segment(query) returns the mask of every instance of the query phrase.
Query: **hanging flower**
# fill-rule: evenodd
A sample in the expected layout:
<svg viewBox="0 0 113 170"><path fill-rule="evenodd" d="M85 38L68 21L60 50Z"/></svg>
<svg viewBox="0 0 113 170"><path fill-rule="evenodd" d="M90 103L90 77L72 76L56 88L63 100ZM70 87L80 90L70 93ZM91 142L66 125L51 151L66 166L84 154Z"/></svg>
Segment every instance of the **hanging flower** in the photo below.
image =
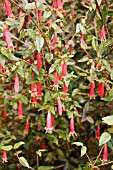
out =
<svg viewBox="0 0 113 170"><path fill-rule="evenodd" d="M76 135L77 137L76 131L75 133L74 123L74 119L72 117L70 120L70 135Z"/></svg>
<svg viewBox="0 0 113 170"><path fill-rule="evenodd" d="M29 119L27 119L24 131L24 134L28 134L29 133L30 123L29 124Z"/></svg>
<svg viewBox="0 0 113 170"><path fill-rule="evenodd" d="M59 76L57 70L54 74L54 83L53 87L58 89L58 88L59 84L58 86L59 82Z"/></svg>
<svg viewBox="0 0 113 170"><path fill-rule="evenodd" d="M82 32L80 35L80 44L83 49L84 47L84 43L85 45L84 38L84 34Z"/></svg>
<svg viewBox="0 0 113 170"><path fill-rule="evenodd" d="M64 86L62 90L62 92L67 93L68 91L68 87L65 83Z"/></svg>
<svg viewBox="0 0 113 170"><path fill-rule="evenodd" d="M94 82L90 82L89 87L90 85L90 98L93 98L95 96L94 91L95 86L95 82L93 81Z"/></svg>
<svg viewBox="0 0 113 170"><path fill-rule="evenodd" d="M61 117L62 113L62 105L60 97L57 98L58 108L58 113Z"/></svg>
<svg viewBox="0 0 113 170"><path fill-rule="evenodd" d="M14 46L12 42L12 40L10 36L10 31L9 33L8 26L6 24L4 27L4 32L5 40L7 44L7 46L10 52L14 52Z"/></svg>
<svg viewBox="0 0 113 170"><path fill-rule="evenodd" d="M98 70L101 70L102 64L100 63L99 62L97 66Z"/></svg>
<svg viewBox="0 0 113 170"><path fill-rule="evenodd" d="M42 55L39 53L38 52L37 59L37 68L39 71L42 67Z"/></svg>
<svg viewBox="0 0 113 170"><path fill-rule="evenodd" d="M62 72L60 78L64 78L66 76L67 72L67 62L63 62L65 63L61 64Z"/></svg>
<svg viewBox="0 0 113 170"><path fill-rule="evenodd" d="M99 83L98 90L100 97L104 97L104 83Z"/></svg>
<svg viewBox="0 0 113 170"><path fill-rule="evenodd" d="M7 118L7 111L8 110L4 109L4 120L8 119Z"/></svg>
<svg viewBox="0 0 113 170"><path fill-rule="evenodd" d="M42 17L42 11L40 10L38 10L38 22L40 22Z"/></svg>
<svg viewBox="0 0 113 170"><path fill-rule="evenodd" d="M57 32L54 32L54 35L52 40L50 44L50 48L51 50L55 48L54 47L57 41Z"/></svg>
<svg viewBox="0 0 113 170"><path fill-rule="evenodd" d="M53 0L52 4L52 8L57 8L57 4L56 0Z"/></svg>
<svg viewBox="0 0 113 170"><path fill-rule="evenodd" d="M100 125L98 125L97 128L96 133L96 137L97 139L100 138Z"/></svg>
<svg viewBox="0 0 113 170"><path fill-rule="evenodd" d="M38 104L38 103L37 99L38 100L37 96L33 96L31 103L32 106L34 106Z"/></svg>
<svg viewBox="0 0 113 170"><path fill-rule="evenodd" d="M0 73L2 73L2 68L3 70L2 65L2 64L0 64Z"/></svg>
<svg viewBox="0 0 113 170"><path fill-rule="evenodd" d="M15 77L14 86L15 93L19 93L19 77L16 73Z"/></svg>
<svg viewBox="0 0 113 170"><path fill-rule="evenodd" d="M31 97L35 97L36 96L37 98L37 91L36 84L35 83L31 83L31 90L28 91L31 93Z"/></svg>
<svg viewBox="0 0 113 170"><path fill-rule="evenodd" d="M7 151L6 150L2 150L2 163L8 162L7 157Z"/></svg>
<svg viewBox="0 0 113 170"><path fill-rule="evenodd" d="M41 127L39 123L37 127L38 131L42 130L41 129Z"/></svg>
<svg viewBox="0 0 113 170"><path fill-rule="evenodd" d="M4 9L7 14L9 18L14 18L14 16L10 7L10 3L9 0L4 0Z"/></svg>
<svg viewBox="0 0 113 170"><path fill-rule="evenodd" d="M50 133L51 134L54 130L52 119L51 113L52 112L48 111L46 123L46 128L45 126L46 133Z"/></svg>
<svg viewBox="0 0 113 170"><path fill-rule="evenodd" d="M19 101L18 106L18 117L19 119L23 119L24 116L23 115L22 102L23 101Z"/></svg>
<svg viewBox="0 0 113 170"><path fill-rule="evenodd" d="M105 162L109 161L108 160L108 148L106 144L104 147L104 148L102 161Z"/></svg>
<svg viewBox="0 0 113 170"><path fill-rule="evenodd" d="M60 12L64 12L63 7L63 0L57 0L57 8Z"/></svg>
<svg viewBox="0 0 113 170"><path fill-rule="evenodd" d="M38 97L42 97L43 96L41 84L39 81L37 84L37 91L38 95L37 93Z"/></svg>
<svg viewBox="0 0 113 170"><path fill-rule="evenodd" d="M103 24L101 31L100 29L100 33L101 41L105 41L106 39L105 30L105 26Z"/></svg>

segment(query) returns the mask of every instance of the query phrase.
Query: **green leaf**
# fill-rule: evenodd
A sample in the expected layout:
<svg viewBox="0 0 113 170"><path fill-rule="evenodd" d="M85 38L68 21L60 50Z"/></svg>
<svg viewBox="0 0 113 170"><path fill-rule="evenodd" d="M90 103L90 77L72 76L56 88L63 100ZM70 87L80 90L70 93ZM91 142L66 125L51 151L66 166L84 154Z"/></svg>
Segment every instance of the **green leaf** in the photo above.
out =
<svg viewBox="0 0 113 170"><path fill-rule="evenodd" d="M21 99L24 104L28 104L28 98L27 97L22 95L22 98Z"/></svg>
<svg viewBox="0 0 113 170"><path fill-rule="evenodd" d="M49 91L46 91L44 97L44 103L48 103L46 102L51 100L50 93Z"/></svg>
<svg viewBox="0 0 113 170"><path fill-rule="evenodd" d="M55 111L53 106L49 106L49 108L50 112L54 114L55 116Z"/></svg>
<svg viewBox="0 0 113 170"><path fill-rule="evenodd" d="M92 39L92 45L95 51L97 51L98 45L98 41L94 36Z"/></svg>
<svg viewBox="0 0 113 170"><path fill-rule="evenodd" d="M42 37L36 37L36 41L34 42L37 49L40 54L40 52L44 44L44 38Z"/></svg>
<svg viewBox="0 0 113 170"><path fill-rule="evenodd" d="M101 122L108 124L109 125L113 125L113 115L109 116L107 116L102 118L103 121Z"/></svg>
<svg viewBox="0 0 113 170"><path fill-rule="evenodd" d="M81 157L85 155L87 150L87 147L86 146L82 146L81 149Z"/></svg>
<svg viewBox="0 0 113 170"><path fill-rule="evenodd" d="M29 37L33 40L35 40L35 35L33 29L29 28L30 29L27 29Z"/></svg>
<svg viewBox="0 0 113 170"><path fill-rule="evenodd" d="M32 65L30 68L38 75L39 75L39 71L37 70L36 66Z"/></svg>
<svg viewBox="0 0 113 170"><path fill-rule="evenodd" d="M87 162L84 167L83 170L90 170L90 164L91 163ZM97 166L97 168L98 168L98 167Z"/></svg>
<svg viewBox="0 0 113 170"><path fill-rule="evenodd" d="M21 65L16 69L18 70L16 70L19 75L23 78L24 78L24 70L21 66Z"/></svg>
<svg viewBox="0 0 113 170"><path fill-rule="evenodd" d="M18 149L21 145L25 144L25 143L21 141L15 144L14 145L14 149Z"/></svg>
<svg viewBox="0 0 113 170"><path fill-rule="evenodd" d="M53 166L41 166L40 165L39 170L51 170L55 167Z"/></svg>
<svg viewBox="0 0 113 170"><path fill-rule="evenodd" d="M1 53L5 56L10 60L18 61L19 59L16 57L14 55L4 48L1 48Z"/></svg>
<svg viewBox="0 0 113 170"><path fill-rule="evenodd" d="M112 41L112 38L108 38L104 43L104 48L111 45Z"/></svg>
<svg viewBox="0 0 113 170"><path fill-rule="evenodd" d="M10 26L17 25L20 23L14 19L10 18L7 18L5 22L6 22L6 24Z"/></svg>
<svg viewBox="0 0 113 170"><path fill-rule="evenodd" d="M103 133L102 134L99 140L99 146L100 146L106 143L111 139L111 135L109 133L105 132Z"/></svg>
<svg viewBox="0 0 113 170"><path fill-rule="evenodd" d="M58 139L55 137L53 140L53 144L54 142L57 146L58 144Z"/></svg>
<svg viewBox="0 0 113 170"><path fill-rule="evenodd" d="M83 143L81 142L73 142L72 145L74 145L74 144L78 146L83 146Z"/></svg>
<svg viewBox="0 0 113 170"><path fill-rule="evenodd" d="M111 70L110 77L112 81L113 79L113 70Z"/></svg>
<svg viewBox="0 0 113 170"><path fill-rule="evenodd" d="M113 96L107 96L102 98L101 99L101 100L108 101L108 102L113 100Z"/></svg>
<svg viewBox="0 0 113 170"><path fill-rule="evenodd" d="M18 158L20 159L19 160L20 164L28 168L29 168L29 165L26 159L22 156Z"/></svg>
<svg viewBox="0 0 113 170"><path fill-rule="evenodd" d="M52 28L58 33L62 33L62 31L60 27L54 22L52 24Z"/></svg>
<svg viewBox="0 0 113 170"><path fill-rule="evenodd" d="M2 146L2 150L4 150L8 151L12 149L13 148L12 145L8 145L6 146Z"/></svg>
<svg viewBox="0 0 113 170"><path fill-rule="evenodd" d="M54 54L50 53L45 55L45 59L49 62L53 59L53 55Z"/></svg>
<svg viewBox="0 0 113 170"><path fill-rule="evenodd" d="M85 25L80 24L82 23L77 23L76 28L76 33L83 32L81 33L86 34L86 30L84 26Z"/></svg>
<svg viewBox="0 0 113 170"><path fill-rule="evenodd" d="M72 93L72 96L75 96L79 91L79 89L74 89Z"/></svg>
<svg viewBox="0 0 113 170"><path fill-rule="evenodd" d="M86 56L84 57L83 58L78 60L77 62L79 62L79 63L88 61L90 59Z"/></svg>
<svg viewBox="0 0 113 170"><path fill-rule="evenodd" d="M50 17L51 15L51 11L45 11L43 15L44 19L46 19Z"/></svg>
<svg viewBox="0 0 113 170"><path fill-rule="evenodd" d="M5 58L1 53L0 55L0 65L1 63L3 67L5 63Z"/></svg>
<svg viewBox="0 0 113 170"><path fill-rule="evenodd" d="M85 103L87 104L84 105L83 112L83 116L87 115L85 114L88 113L89 109L89 101Z"/></svg>
<svg viewBox="0 0 113 170"><path fill-rule="evenodd" d="M31 2L33 3L28 3L25 5L25 9L28 10L32 9L36 9L36 7L35 2ZM39 8L42 4L44 1L45 0L42 0L42 2L38 0L37 4L37 8Z"/></svg>

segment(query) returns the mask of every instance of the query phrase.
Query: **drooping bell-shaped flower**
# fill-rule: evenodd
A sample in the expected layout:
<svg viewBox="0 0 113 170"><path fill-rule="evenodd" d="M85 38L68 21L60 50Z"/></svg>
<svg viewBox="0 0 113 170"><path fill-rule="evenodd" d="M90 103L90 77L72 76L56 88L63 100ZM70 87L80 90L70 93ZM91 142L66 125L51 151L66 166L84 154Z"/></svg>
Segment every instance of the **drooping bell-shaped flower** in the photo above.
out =
<svg viewBox="0 0 113 170"><path fill-rule="evenodd" d="M70 135L76 135L77 137L77 133L75 132L74 123L74 119L72 117L70 120Z"/></svg>
<svg viewBox="0 0 113 170"><path fill-rule="evenodd" d="M39 52L37 55L37 68L39 71L42 67L42 56Z"/></svg>
<svg viewBox="0 0 113 170"><path fill-rule="evenodd" d="M42 17L42 10L38 10L38 22L40 22Z"/></svg>
<svg viewBox="0 0 113 170"><path fill-rule="evenodd" d="M23 101L19 101L18 106L18 117L19 119L23 119L24 116L23 115L22 102Z"/></svg>
<svg viewBox="0 0 113 170"><path fill-rule="evenodd" d="M84 47L84 43L85 45L84 38L84 34L82 32L80 35L80 44L83 49Z"/></svg>
<svg viewBox="0 0 113 170"><path fill-rule="evenodd" d="M0 73L2 73L2 68L3 70L2 64L0 64Z"/></svg>
<svg viewBox="0 0 113 170"><path fill-rule="evenodd" d="M7 111L8 110L4 109L4 120L8 119L7 118Z"/></svg>
<svg viewBox="0 0 113 170"><path fill-rule="evenodd" d="M68 87L65 83L64 86L62 90L62 92L67 93L68 91Z"/></svg>
<svg viewBox="0 0 113 170"><path fill-rule="evenodd" d="M10 31L9 33L8 26L6 24L4 27L4 35L7 46L7 47L10 52L14 52L14 46L12 42L12 40L10 36Z"/></svg>
<svg viewBox="0 0 113 170"><path fill-rule="evenodd" d="M53 0L52 3L52 8L57 8L57 4L56 0Z"/></svg>
<svg viewBox="0 0 113 170"><path fill-rule="evenodd" d="M14 18L14 16L11 9L9 0L4 0L4 9L7 14L9 18Z"/></svg>
<svg viewBox="0 0 113 170"><path fill-rule="evenodd" d="M90 85L90 95L89 93L90 98L93 98L95 96L94 91L95 86L95 82L93 81L94 82L90 82L89 87Z"/></svg>
<svg viewBox="0 0 113 170"><path fill-rule="evenodd" d="M35 83L31 83L31 88L29 92L31 93L31 97L35 97L36 96L37 98L37 91L36 84Z"/></svg>
<svg viewBox="0 0 113 170"><path fill-rule="evenodd" d="M38 131L42 130L41 129L41 127L39 123L37 127Z"/></svg>
<svg viewBox="0 0 113 170"><path fill-rule="evenodd" d="M65 61L62 65L62 72L60 78L64 78L66 76L67 72L67 62Z"/></svg>
<svg viewBox="0 0 113 170"><path fill-rule="evenodd" d="M63 12L63 0L57 0L57 9L61 12Z"/></svg>
<svg viewBox="0 0 113 170"><path fill-rule="evenodd" d="M101 30L100 31L100 35L101 41L105 41L106 39L105 30L105 26L103 25Z"/></svg>
<svg viewBox="0 0 113 170"><path fill-rule="evenodd" d="M8 84L8 90L12 90L12 85L10 84Z"/></svg>
<svg viewBox="0 0 113 170"><path fill-rule="evenodd" d="M104 147L103 154L102 162L103 160L103 162L107 162L108 160L108 148L106 144Z"/></svg>
<svg viewBox="0 0 113 170"><path fill-rule="evenodd" d="M48 111L46 123L46 128L45 126L46 133L50 133L51 134L52 133L54 129L52 120L52 116L50 111Z"/></svg>
<svg viewBox="0 0 113 170"><path fill-rule="evenodd" d="M41 83L39 81L37 84L37 91L38 95L37 93L38 97L42 97L43 96Z"/></svg>
<svg viewBox="0 0 113 170"><path fill-rule="evenodd" d="M100 97L104 97L104 83L99 83L98 88L98 90Z"/></svg>
<svg viewBox="0 0 113 170"><path fill-rule="evenodd" d="M100 138L100 125L98 125L97 128L96 133L96 137L97 139Z"/></svg>
<svg viewBox="0 0 113 170"><path fill-rule="evenodd" d="M19 89L20 91L19 86L19 77L16 73L15 77L14 86L15 93L19 93Z"/></svg>
<svg viewBox="0 0 113 170"><path fill-rule="evenodd" d="M50 48L51 50L55 48L54 47L57 41L57 32L54 32L54 35L52 40L50 44Z"/></svg>
<svg viewBox="0 0 113 170"><path fill-rule="evenodd" d="M33 96L31 103L32 106L34 106L38 104L38 103L37 99L38 100L37 96Z"/></svg>
<svg viewBox="0 0 113 170"><path fill-rule="evenodd" d="M57 89L58 89L59 83L59 76L57 70L54 74L54 83L53 87Z"/></svg>
<svg viewBox="0 0 113 170"><path fill-rule="evenodd" d="M28 119L27 119L24 131L24 134L28 134L29 132L30 124Z"/></svg>
<svg viewBox="0 0 113 170"><path fill-rule="evenodd" d="M58 113L61 117L63 111L62 108L62 103L60 97L57 98L58 109Z"/></svg>
<svg viewBox="0 0 113 170"><path fill-rule="evenodd" d="M21 167L18 163L17 165L17 169L20 170Z"/></svg>
<svg viewBox="0 0 113 170"><path fill-rule="evenodd" d="M8 162L7 157L7 151L6 150L2 150L2 163Z"/></svg>

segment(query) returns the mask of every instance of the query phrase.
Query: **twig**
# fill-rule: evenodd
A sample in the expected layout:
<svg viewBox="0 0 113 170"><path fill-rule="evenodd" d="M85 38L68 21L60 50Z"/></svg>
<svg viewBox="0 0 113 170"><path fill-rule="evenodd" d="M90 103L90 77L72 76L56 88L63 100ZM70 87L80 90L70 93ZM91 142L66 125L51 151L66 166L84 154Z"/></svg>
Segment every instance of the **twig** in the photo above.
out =
<svg viewBox="0 0 113 170"><path fill-rule="evenodd" d="M99 158L104 146L103 146L100 151L94 163L94 165L95 165L98 159Z"/></svg>

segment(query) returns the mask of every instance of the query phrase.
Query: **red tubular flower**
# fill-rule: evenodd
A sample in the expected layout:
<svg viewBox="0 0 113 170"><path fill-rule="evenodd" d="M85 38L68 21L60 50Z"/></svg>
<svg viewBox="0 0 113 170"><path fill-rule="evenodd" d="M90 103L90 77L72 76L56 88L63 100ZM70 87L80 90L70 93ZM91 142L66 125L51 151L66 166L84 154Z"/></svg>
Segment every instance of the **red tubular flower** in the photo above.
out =
<svg viewBox="0 0 113 170"><path fill-rule="evenodd" d="M85 44L84 39L84 34L82 32L80 35L80 44L83 49L84 46L84 42Z"/></svg>
<svg viewBox="0 0 113 170"><path fill-rule="evenodd" d="M42 11L40 10L38 10L38 22L40 22L42 17Z"/></svg>
<svg viewBox="0 0 113 170"><path fill-rule="evenodd" d="M38 127L38 131L42 130L41 129L41 125L40 127L39 123L37 129Z"/></svg>
<svg viewBox="0 0 113 170"><path fill-rule="evenodd" d="M2 73L2 64L0 64L0 73Z"/></svg>
<svg viewBox="0 0 113 170"><path fill-rule="evenodd" d="M62 92L67 93L68 91L68 87L65 83L64 86L62 90Z"/></svg>
<svg viewBox="0 0 113 170"><path fill-rule="evenodd" d="M14 87L15 93L18 93L19 91L19 76L17 75L15 75Z"/></svg>
<svg viewBox="0 0 113 170"><path fill-rule="evenodd" d="M17 169L20 170L21 166L19 165L17 165Z"/></svg>
<svg viewBox="0 0 113 170"><path fill-rule="evenodd" d="M10 3L9 0L4 0L4 9L7 14L9 18L14 18L14 16L10 7Z"/></svg>
<svg viewBox="0 0 113 170"><path fill-rule="evenodd" d="M101 41L105 41L106 39L105 30L105 26L103 24L101 31L100 29L100 33Z"/></svg>
<svg viewBox="0 0 113 170"><path fill-rule="evenodd" d="M26 122L26 123L24 131L24 134L28 134L29 132L30 124L28 119Z"/></svg>
<svg viewBox="0 0 113 170"><path fill-rule="evenodd" d="M7 151L6 150L2 150L2 163L8 162L7 157Z"/></svg>
<svg viewBox="0 0 113 170"><path fill-rule="evenodd" d="M62 12L63 12L63 0L57 0L57 9Z"/></svg>
<svg viewBox="0 0 113 170"><path fill-rule="evenodd" d="M40 53L38 53L37 58L37 68L39 71L42 67L42 57Z"/></svg>
<svg viewBox="0 0 113 170"><path fill-rule="evenodd" d="M37 96L33 96L31 103L33 107L34 106L37 105L38 102L37 101L38 97L37 99Z"/></svg>
<svg viewBox="0 0 113 170"><path fill-rule="evenodd" d="M96 137L97 139L100 138L100 125L98 125L97 128L96 133Z"/></svg>
<svg viewBox="0 0 113 170"><path fill-rule="evenodd" d="M31 19L28 15L28 19L26 25L29 25L31 23Z"/></svg>
<svg viewBox="0 0 113 170"><path fill-rule="evenodd" d="M103 97L104 95L104 83L99 83L98 90L100 97Z"/></svg>
<svg viewBox="0 0 113 170"><path fill-rule="evenodd" d="M60 78L64 78L66 76L67 72L67 62L64 62L62 66L62 72Z"/></svg>
<svg viewBox="0 0 113 170"><path fill-rule="evenodd" d="M99 62L97 66L98 70L101 70L102 64L100 63Z"/></svg>
<svg viewBox="0 0 113 170"><path fill-rule="evenodd" d="M23 112L22 105L22 101L19 101L18 106L18 118L21 119L23 118Z"/></svg>
<svg viewBox="0 0 113 170"><path fill-rule="evenodd" d="M95 82L92 83L92 82L89 84L90 88L90 98L94 97L95 96L94 91L95 86Z"/></svg>
<svg viewBox="0 0 113 170"><path fill-rule="evenodd" d="M31 90L29 92L31 93L31 97L37 97L37 89L35 83L31 83Z"/></svg>
<svg viewBox="0 0 113 170"><path fill-rule="evenodd" d="M43 96L41 84L39 81L37 84L37 92L39 97L42 97Z"/></svg>
<svg viewBox="0 0 113 170"><path fill-rule="evenodd" d="M51 134L52 133L54 129L52 119L51 113L52 112L48 111L46 123L46 128L45 126L46 133L50 133Z"/></svg>
<svg viewBox="0 0 113 170"><path fill-rule="evenodd" d="M51 50L55 48L54 47L57 41L57 34L58 33L54 32L54 35L52 40L50 44L50 48Z"/></svg>
<svg viewBox="0 0 113 170"><path fill-rule="evenodd" d="M54 83L53 87L58 89L59 79L58 73L57 70L54 74Z"/></svg>
<svg viewBox="0 0 113 170"><path fill-rule="evenodd" d="M53 0L52 5L53 8L57 8L57 4L56 0Z"/></svg>
<svg viewBox="0 0 113 170"><path fill-rule="evenodd" d="M74 119L72 117L70 120L70 135L76 135L77 137L76 131L75 133L74 123Z"/></svg>
<svg viewBox="0 0 113 170"><path fill-rule="evenodd" d="M103 159L102 157L103 162L107 162L108 160L108 148L106 144L104 147L103 155Z"/></svg>
<svg viewBox="0 0 113 170"><path fill-rule="evenodd" d="M9 33L8 26L6 24L4 27L4 32L5 40L7 44L7 46L10 52L14 52L14 46L12 42L12 40L10 36L10 31Z"/></svg>
<svg viewBox="0 0 113 170"><path fill-rule="evenodd" d="M62 110L62 105L61 100L58 96L57 100L58 106L58 113L61 117L63 111Z"/></svg>
<svg viewBox="0 0 113 170"><path fill-rule="evenodd" d="M4 120L8 119L7 118L7 111L8 110L4 109Z"/></svg>

